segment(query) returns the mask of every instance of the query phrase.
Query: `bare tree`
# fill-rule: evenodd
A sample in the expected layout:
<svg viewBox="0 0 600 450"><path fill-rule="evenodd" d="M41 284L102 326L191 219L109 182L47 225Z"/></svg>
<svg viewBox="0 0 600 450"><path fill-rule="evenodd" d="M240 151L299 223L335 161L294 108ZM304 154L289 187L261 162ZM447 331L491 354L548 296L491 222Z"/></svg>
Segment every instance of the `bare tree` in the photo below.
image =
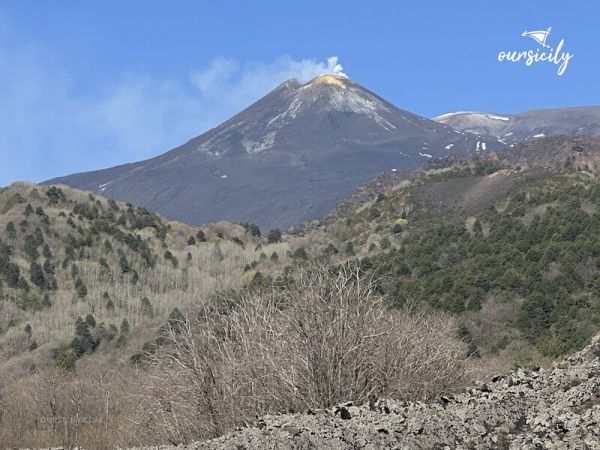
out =
<svg viewBox="0 0 600 450"><path fill-rule="evenodd" d="M160 351L148 356L150 361L148 382L141 399L137 424L156 431L157 437L175 443L218 435L263 413L296 411L308 408L326 408L343 401L364 402L372 396L390 396L406 399L426 399L460 383L465 352L464 345L456 339L456 326L450 318L416 310L389 309L383 296L376 294L373 280L364 277L356 265L346 264L335 270L322 267L312 267L298 274L287 286L266 291L249 291L205 304L188 315L186 320L172 324L165 334L166 343Z"/></svg>

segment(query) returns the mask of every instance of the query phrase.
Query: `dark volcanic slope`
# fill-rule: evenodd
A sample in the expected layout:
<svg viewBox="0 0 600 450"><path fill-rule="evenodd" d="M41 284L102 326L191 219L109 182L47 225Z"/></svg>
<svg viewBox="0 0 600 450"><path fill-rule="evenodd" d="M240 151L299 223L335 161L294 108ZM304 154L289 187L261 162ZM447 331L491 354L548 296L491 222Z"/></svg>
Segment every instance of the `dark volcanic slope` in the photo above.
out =
<svg viewBox="0 0 600 450"><path fill-rule="evenodd" d="M399 109L348 79L330 75L323 75L303 85L295 80L287 81L257 102L219 126L156 158L100 171L77 174L51 180L46 183L61 183L150 208L168 217L195 224L221 220L256 223L263 227L286 227L323 214L359 186L381 172L392 168L405 169L417 166L430 158L451 153L465 153L500 147L497 140L479 137L454 130L448 126Z"/></svg>
<svg viewBox="0 0 600 450"><path fill-rule="evenodd" d="M490 149L499 147L496 141L482 139L399 109L348 79L324 74L303 85L294 80L287 81L257 102L221 125L156 158L99 171L77 174L51 180L46 183L62 183L147 207L168 217L195 224L221 220L256 222L263 227L286 227L323 214L357 187L382 171L415 167L430 158L451 152L466 153L484 147Z"/></svg>
<svg viewBox="0 0 600 450"><path fill-rule="evenodd" d="M499 161L504 164L525 167L542 167L550 169L570 164L574 167L595 172L600 171L600 137L574 135L572 136L552 136L516 145L497 154Z"/></svg>
<svg viewBox="0 0 600 450"><path fill-rule="evenodd" d="M443 123L463 132L468 132L489 138L494 137L509 145L518 143L541 137L561 134L600 135L600 107L573 107L569 108L532 110L524 113L510 115L506 114L475 112L461 112L446 114L435 118L439 123Z"/></svg>

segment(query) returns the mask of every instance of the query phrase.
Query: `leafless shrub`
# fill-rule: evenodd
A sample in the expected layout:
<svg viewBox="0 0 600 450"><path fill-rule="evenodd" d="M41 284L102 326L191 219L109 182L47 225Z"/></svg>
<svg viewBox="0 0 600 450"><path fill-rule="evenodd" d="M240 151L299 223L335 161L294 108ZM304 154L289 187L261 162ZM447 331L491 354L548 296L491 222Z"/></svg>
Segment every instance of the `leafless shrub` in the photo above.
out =
<svg viewBox="0 0 600 450"><path fill-rule="evenodd" d="M308 408L326 408L343 401L364 402L372 396L388 396L405 399L427 399L458 384L461 379L465 348L456 338L454 322L447 317L434 315L417 310L389 310L382 296L375 294L373 281L362 276L359 266L345 265L334 271L321 267L309 269L299 274L288 287L221 298L189 314L185 321L174 323L166 332L166 343L161 350L150 356L148 379L138 410L137 425L154 431L157 439L176 443L218 435L263 413L296 411Z"/></svg>

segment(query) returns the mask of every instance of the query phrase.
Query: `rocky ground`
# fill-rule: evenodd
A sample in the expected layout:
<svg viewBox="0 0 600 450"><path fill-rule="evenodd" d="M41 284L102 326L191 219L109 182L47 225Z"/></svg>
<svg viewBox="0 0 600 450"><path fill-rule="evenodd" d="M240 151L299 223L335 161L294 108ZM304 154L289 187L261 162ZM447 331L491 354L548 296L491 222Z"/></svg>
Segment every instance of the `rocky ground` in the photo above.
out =
<svg viewBox="0 0 600 450"><path fill-rule="evenodd" d="M254 426L242 429L215 440L200 442L177 448L182 449L375 449L384 448L407 449L600 449L600 336L589 347L549 369L527 370L519 369L508 375L495 377L491 382L479 385L460 395L444 396L431 403L406 403L382 399L360 406L348 403L326 411L312 411L302 414L262 417Z"/></svg>

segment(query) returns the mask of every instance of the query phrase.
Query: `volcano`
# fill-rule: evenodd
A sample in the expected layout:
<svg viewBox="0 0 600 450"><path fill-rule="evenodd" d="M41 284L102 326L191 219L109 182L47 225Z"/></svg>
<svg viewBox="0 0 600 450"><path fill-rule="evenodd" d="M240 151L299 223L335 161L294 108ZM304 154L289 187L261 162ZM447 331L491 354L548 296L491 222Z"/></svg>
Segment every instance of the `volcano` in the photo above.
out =
<svg viewBox="0 0 600 450"><path fill-rule="evenodd" d="M180 146L152 159L96 171L76 174L49 180L45 184L64 184L149 208L170 218L196 225L222 220L255 223L264 228L285 228L322 215L351 193L356 187L384 171L410 169L436 157L494 149L500 145L495 138L478 136L400 109L346 77L328 74L319 76L304 84L294 79L287 80L265 96L227 121Z"/></svg>

